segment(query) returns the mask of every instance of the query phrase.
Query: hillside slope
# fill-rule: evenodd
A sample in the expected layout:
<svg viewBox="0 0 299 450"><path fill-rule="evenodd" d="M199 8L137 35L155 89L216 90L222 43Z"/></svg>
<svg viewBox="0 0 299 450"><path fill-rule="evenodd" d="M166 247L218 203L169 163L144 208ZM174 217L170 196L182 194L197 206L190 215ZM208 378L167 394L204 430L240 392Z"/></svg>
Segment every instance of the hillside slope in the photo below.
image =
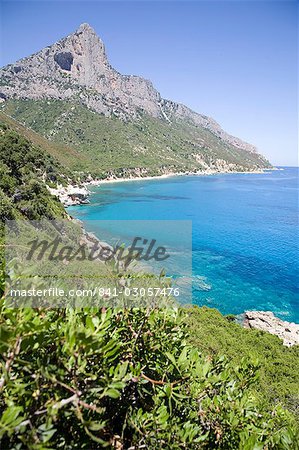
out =
<svg viewBox="0 0 299 450"><path fill-rule="evenodd" d="M33 220L39 219L45 217L52 219L66 217L66 213L57 198L51 195L46 186L56 185L58 183L63 184L67 184L70 179L71 175L63 166L48 153L46 149L29 141L23 134L8 125L7 121L0 117L0 225L6 220L12 220L22 218ZM0 233L0 241L1 239L2 227Z"/></svg>
<svg viewBox="0 0 299 450"><path fill-rule="evenodd" d="M106 117L95 113L84 106L68 101L50 100L9 100L5 106L5 112L14 117L28 127L58 144L73 148L80 157L76 158L64 152L68 166L78 170L86 170L93 173L97 176L105 177L113 173L119 176L138 175L154 175L172 172L205 171L209 170L217 172L250 170L263 167L259 155L254 152L246 152L226 143L207 129L181 121L170 126L167 122L152 117L146 114L142 114L137 121L123 121Z"/></svg>
<svg viewBox="0 0 299 450"><path fill-rule="evenodd" d="M104 176L110 171L123 175L133 170L139 174L154 174L184 171L203 171L210 169L215 172L253 170L272 166L265 158L256 152L254 147L228 134L212 119L191 110L185 106L162 98L151 82L140 77L122 75L112 68L108 61L103 43L89 25L83 23L76 32L33 55L1 69L0 97L3 110L29 127L55 141L74 146L89 159L90 165L97 175ZM87 168L82 161L82 168Z"/></svg>
<svg viewBox="0 0 299 450"><path fill-rule="evenodd" d="M276 404L280 402L299 419L299 393L298 386L299 380L297 367L299 362L299 346L285 347L279 338L268 333L257 330L243 328L229 317L223 317L219 311L205 307L194 307L187 311L186 320L188 326L190 343L197 348L204 354L216 356L225 355L234 365L239 365L242 358L258 360L260 365L259 378L258 383L254 386L254 390L265 404Z"/></svg>
<svg viewBox="0 0 299 450"><path fill-rule="evenodd" d="M85 167L90 163L89 159L83 154L71 147L67 146L60 142L51 141L42 135L36 132L32 128L28 128L23 125L17 120L0 111L0 122L6 125L8 129L11 129L27 140L33 145L41 149L41 153L45 153L53 157L55 161L64 167L64 171L67 171L69 176L79 167Z"/></svg>

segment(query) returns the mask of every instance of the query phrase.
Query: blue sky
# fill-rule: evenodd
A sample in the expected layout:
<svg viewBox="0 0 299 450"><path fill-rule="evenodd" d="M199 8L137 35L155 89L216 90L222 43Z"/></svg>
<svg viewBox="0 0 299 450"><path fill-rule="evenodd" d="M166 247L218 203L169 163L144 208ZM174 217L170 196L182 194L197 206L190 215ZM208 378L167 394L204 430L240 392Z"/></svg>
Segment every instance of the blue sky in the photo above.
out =
<svg viewBox="0 0 299 450"><path fill-rule="evenodd" d="M162 96L185 104L197 111L213 117L222 125L225 130L252 143L276 165L298 165L297 94L297 1L154 1L150 2L102 1L38 1L30 2L24 1L1 1L1 66L33 53L72 32L83 22L89 22L104 41L110 62L121 73L141 75L151 80Z"/></svg>

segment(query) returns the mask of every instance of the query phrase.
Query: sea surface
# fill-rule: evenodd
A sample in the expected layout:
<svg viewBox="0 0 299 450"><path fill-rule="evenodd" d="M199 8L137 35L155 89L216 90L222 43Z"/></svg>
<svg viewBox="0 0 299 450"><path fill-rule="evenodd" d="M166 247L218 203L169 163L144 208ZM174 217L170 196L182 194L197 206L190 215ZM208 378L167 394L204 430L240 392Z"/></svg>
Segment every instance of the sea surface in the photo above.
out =
<svg viewBox="0 0 299 450"><path fill-rule="evenodd" d="M69 213L87 224L89 230L96 232L92 220L192 220L192 239L193 303L218 308L223 314L240 314L249 309L273 311L277 316L285 320L299 323L299 281L298 190L298 168L285 168L282 170L272 171L262 174L225 174L209 176L181 176L149 180L111 183L94 188L90 200L90 204L69 208Z"/></svg>

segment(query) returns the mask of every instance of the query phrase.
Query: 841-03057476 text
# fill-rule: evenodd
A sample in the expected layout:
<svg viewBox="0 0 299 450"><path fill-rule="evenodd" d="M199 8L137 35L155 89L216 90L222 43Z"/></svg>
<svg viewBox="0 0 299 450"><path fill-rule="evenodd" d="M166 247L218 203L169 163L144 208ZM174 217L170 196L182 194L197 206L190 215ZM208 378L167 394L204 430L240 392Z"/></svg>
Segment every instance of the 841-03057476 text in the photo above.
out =
<svg viewBox="0 0 299 450"><path fill-rule="evenodd" d="M120 296L131 297L158 297L156 296L168 297L172 296L177 297L180 295L180 291L178 287L126 287L122 288L112 287L101 287L97 286L90 289L72 289L66 290L56 287L51 287L44 289L38 289L34 288L30 289L11 289L9 293L11 297L17 298L24 297L96 297L111 298Z"/></svg>

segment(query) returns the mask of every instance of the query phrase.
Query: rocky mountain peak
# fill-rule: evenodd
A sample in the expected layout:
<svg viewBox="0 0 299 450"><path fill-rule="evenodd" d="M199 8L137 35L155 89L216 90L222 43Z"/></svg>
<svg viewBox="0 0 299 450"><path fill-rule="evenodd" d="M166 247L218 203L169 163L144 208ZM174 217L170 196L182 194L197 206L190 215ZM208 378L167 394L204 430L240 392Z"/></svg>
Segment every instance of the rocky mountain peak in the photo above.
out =
<svg viewBox="0 0 299 450"><path fill-rule="evenodd" d="M96 34L95 30L87 23L82 23L79 27L77 31L77 33L83 33L92 34Z"/></svg>
<svg viewBox="0 0 299 450"><path fill-rule="evenodd" d="M181 120L190 122L197 126L207 128L218 137L229 144L254 153L254 147L224 132L214 120L190 110L186 106L161 98L160 93L155 89L150 81L137 76L120 74L110 65L106 55L104 44L90 25L83 22L76 31L68 36L32 55L7 66L0 70L1 81L0 92L0 101L5 101L11 98L18 99L56 99L66 101L79 102L94 111L109 117L114 116L126 121L136 119L142 112L166 122L170 125L174 121Z"/></svg>
<svg viewBox="0 0 299 450"><path fill-rule="evenodd" d="M73 45L75 53L84 53L86 57L87 56L98 58L98 59L104 61L109 66L108 62L103 41L99 37L93 28L87 23L82 23L77 30L68 37ZM80 42L79 43L79 47L81 47L81 52L76 43ZM98 60L94 62L99 62Z"/></svg>
<svg viewBox="0 0 299 450"><path fill-rule="evenodd" d="M100 78L106 74L111 68L108 62L103 42L89 24L83 23L75 32L64 38L48 48L49 50L48 67L55 70L61 76L61 71L70 77L70 79L80 85L96 89L98 87ZM51 56L56 64L51 65Z"/></svg>
<svg viewBox="0 0 299 450"><path fill-rule="evenodd" d="M104 45L103 42L97 34L95 30L87 23L82 23L75 32L71 33L70 36L81 36L82 39L96 42L97 41L103 49Z"/></svg>

